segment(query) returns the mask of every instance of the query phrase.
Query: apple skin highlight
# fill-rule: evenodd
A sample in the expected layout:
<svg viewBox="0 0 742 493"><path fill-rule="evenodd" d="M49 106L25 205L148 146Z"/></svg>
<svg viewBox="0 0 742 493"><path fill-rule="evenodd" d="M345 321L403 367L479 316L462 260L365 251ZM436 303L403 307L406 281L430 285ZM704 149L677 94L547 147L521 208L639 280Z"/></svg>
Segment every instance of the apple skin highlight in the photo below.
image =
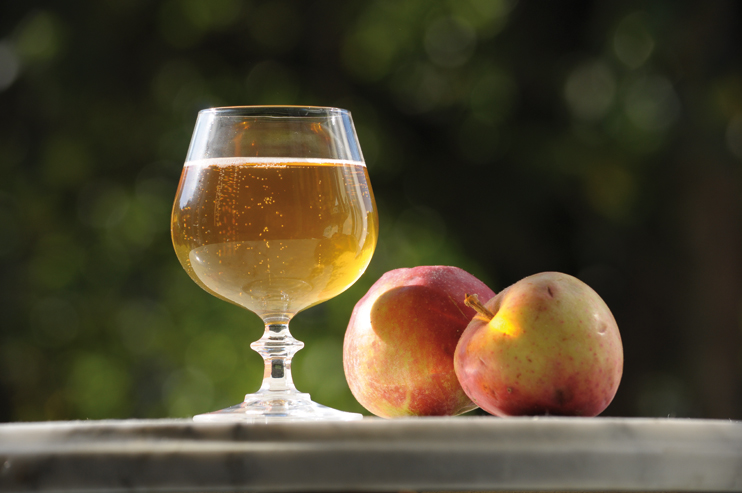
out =
<svg viewBox="0 0 742 493"><path fill-rule="evenodd" d="M456 372L463 389L476 404L489 413L500 416L544 415L597 416L610 404L619 386L623 368L623 349L619 331L614 318L604 301L589 286L566 274L548 272L528 277L504 290L484 305L493 317L478 315L471 322L460 339L454 358Z"/></svg>
<svg viewBox="0 0 742 493"><path fill-rule="evenodd" d="M485 298L493 297L495 293L474 276L459 268L446 266L422 266L409 269L398 269L385 273L355 306L345 335L343 355L345 374L352 393L365 408L375 415L386 418L413 416L449 416L461 414L476 407L462 389L454 372L453 357L459 338L477 311L464 305L465 294L472 291Z"/></svg>

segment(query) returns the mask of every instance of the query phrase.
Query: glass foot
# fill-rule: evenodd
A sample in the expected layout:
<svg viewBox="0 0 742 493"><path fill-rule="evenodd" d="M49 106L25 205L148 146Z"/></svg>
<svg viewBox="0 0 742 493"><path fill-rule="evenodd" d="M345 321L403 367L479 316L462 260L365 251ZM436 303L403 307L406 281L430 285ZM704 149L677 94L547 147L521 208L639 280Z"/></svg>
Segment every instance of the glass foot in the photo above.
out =
<svg viewBox="0 0 742 493"><path fill-rule="evenodd" d="M221 410L193 416L193 420L200 422L233 422L262 423L316 421L346 421L361 420L363 416L357 413L344 412L311 401L309 394L288 390L290 391L266 391L247 395L242 403Z"/></svg>

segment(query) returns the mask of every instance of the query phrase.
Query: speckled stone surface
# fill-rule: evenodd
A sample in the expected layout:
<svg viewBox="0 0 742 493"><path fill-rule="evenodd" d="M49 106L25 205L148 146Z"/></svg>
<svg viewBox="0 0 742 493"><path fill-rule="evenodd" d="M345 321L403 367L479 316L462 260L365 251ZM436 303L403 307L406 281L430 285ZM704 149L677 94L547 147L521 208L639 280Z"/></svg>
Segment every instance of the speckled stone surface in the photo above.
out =
<svg viewBox="0 0 742 493"><path fill-rule="evenodd" d="M337 491L495 491L499 490L722 491L742 491L742 422L674 419L554 418L471 418L426 418L393 420L365 419L357 422L262 424L195 423L189 420L147 420L17 423L0 425L0 492L21 491L153 491L254 491L258 492Z"/></svg>

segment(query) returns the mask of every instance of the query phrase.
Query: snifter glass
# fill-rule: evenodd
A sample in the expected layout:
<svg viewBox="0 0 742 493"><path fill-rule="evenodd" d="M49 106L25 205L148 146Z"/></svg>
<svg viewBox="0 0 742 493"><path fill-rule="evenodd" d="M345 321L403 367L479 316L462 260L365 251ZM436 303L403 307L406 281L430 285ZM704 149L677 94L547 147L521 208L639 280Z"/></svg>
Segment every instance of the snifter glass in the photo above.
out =
<svg viewBox="0 0 742 493"><path fill-rule="evenodd" d="M291 374L291 358L304 345L289 333L289 320L302 310L332 298L350 287L365 271L375 249L378 233L378 220L374 197L350 113L337 108L282 106L213 108L199 112L173 207L171 229L176 255L191 278L210 294L256 313L265 323L264 335L250 346L264 358L265 367L261 388L236 406L193 417L199 421L247 421L251 422L360 419L362 415L340 411L312 402L308 394L296 391Z"/></svg>

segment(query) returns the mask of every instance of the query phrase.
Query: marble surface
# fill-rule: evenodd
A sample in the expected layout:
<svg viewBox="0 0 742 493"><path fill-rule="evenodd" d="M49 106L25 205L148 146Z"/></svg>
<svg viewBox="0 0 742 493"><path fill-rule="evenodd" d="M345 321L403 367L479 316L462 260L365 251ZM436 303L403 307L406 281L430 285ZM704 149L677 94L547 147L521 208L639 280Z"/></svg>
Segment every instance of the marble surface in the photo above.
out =
<svg viewBox="0 0 742 493"><path fill-rule="evenodd" d="M742 491L742 422L676 419L560 418L470 418L425 418L394 420L366 419L357 422L262 424L195 423L189 420L144 420L18 423L0 424L0 491L112 492L127 491L253 491L257 492L340 491L495 491L499 490L722 491Z"/></svg>

